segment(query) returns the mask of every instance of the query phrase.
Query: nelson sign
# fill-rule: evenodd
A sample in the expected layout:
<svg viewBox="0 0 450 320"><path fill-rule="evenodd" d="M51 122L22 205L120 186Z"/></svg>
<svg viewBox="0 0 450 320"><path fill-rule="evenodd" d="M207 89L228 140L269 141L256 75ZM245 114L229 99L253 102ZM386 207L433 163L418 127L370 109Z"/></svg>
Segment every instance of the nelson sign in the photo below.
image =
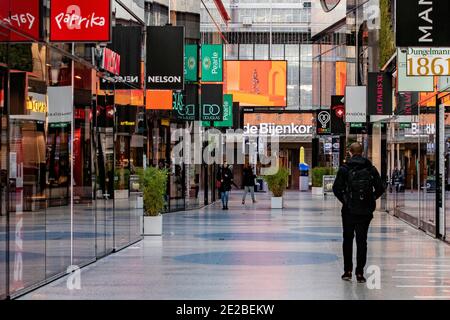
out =
<svg viewBox="0 0 450 320"><path fill-rule="evenodd" d="M450 33L442 30L450 30L450 1L446 0L397 0L396 9L396 18L397 22L396 31L396 43L397 47L412 47L416 46L439 47L443 47L450 46Z"/></svg>

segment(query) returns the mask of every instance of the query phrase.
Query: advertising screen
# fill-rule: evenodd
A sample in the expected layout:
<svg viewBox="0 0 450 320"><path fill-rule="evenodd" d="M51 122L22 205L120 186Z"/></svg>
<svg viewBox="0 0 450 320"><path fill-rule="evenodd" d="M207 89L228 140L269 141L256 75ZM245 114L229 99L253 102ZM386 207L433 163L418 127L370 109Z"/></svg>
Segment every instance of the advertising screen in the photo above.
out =
<svg viewBox="0 0 450 320"><path fill-rule="evenodd" d="M287 103L287 61L260 61L225 61L224 66L224 94L232 94L234 102L239 102L242 107L286 107Z"/></svg>

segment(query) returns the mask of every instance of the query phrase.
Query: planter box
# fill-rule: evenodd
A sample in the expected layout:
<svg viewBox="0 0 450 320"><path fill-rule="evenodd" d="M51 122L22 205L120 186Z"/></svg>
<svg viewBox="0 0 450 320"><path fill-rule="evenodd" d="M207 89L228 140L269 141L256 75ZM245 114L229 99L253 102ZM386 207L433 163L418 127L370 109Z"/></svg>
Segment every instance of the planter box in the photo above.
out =
<svg viewBox="0 0 450 320"><path fill-rule="evenodd" d="M158 215L160 216L144 216L144 222L143 235L146 236L162 236L162 231L163 219L162 215Z"/></svg>
<svg viewBox="0 0 450 320"><path fill-rule="evenodd" d="M312 190L312 194L315 195L319 195L323 196L323 188L321 187L313 187Z"/></svg>
<svg viewBox="0 0 450 320"><path fill-rule="evenodd" d="M274 209L282 209L283 207L283 198L281 197L272 197L271 200L271 208Z"/></svg>

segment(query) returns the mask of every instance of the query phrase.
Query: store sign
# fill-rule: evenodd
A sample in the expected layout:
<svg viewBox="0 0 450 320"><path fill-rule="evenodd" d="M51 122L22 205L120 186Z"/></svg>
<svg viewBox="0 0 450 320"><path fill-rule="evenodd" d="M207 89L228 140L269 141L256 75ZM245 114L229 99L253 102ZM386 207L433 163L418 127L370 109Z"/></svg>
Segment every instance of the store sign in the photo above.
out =
<svg viewBox="0 0 450 320"><path fill-rule="evenodd" d="M330 111L326 110L322 110L324 111L319 111L316 116L316 131L317 135L327 135L331 134L331 115Z"/></svg>
<svg viewBox="0 0 450 320"><path fill-rule="evenodd" d="M184 90L184 27L172 26L151 26L147 28L147 63L146 67L147 71L147 89L158 90Z"/></svg>
<svg viewBox="0 0 450 320"><path fill-rule="evenodd" d="M48 123L59 123L72 122L73 118L73 87L69 86L64 87L48 87Z"/></svg>
<svg viewBox="0 0 450 320"><path fill-rule="evenodd" d="M345 119L347 123L362 123L367 121L367 87L365 86L351 87L346 87L345 102L345 110L346 112Z"/></svg>
<svg viewBox="0 0 450 320"><path fill-rule="evenodd" d="M109 42L111 33L111 0L98 0L94 1L90 0L54 0L50 2L50 41L61 42Z"/></svg>
<svg viewBox="0 0 450 320"><path fill-rule="evenodd" d="M346 115L345 106L345 96L332 96L331 101L331 130L332 134L338 135L342 135L346 134L345 113Z"/></svg>
<svg viewBox="0 0 450 320"><path fill-rule="evenodd" d="M47 105L47 104L45 100L45 96L30 93L26 102L26 109L33 112L44 113L48 112Z"/></svg>
<svg viewBox="0 0 450 320"><path fill-rule="evenodd" d="M450 29L450 2L447 0L396 0L396 43L397 47L412 47L416 46L439 47L443 47L450 46L450 33L443 31Z"/></svg>
<svg viewBox="0 0 450 320"><path fill-rule="evenodd" d="M173 92L173 105L174 119L182 121L194 121L198 120L198 110L197 87L194 85L186 85L185 91L181 92Z"/></svg>
<svg viewBox="0 0 450 320"><path fill-rule="evenodd" d="M369 73L368 80L368 107L369 115L373 116L388 115L392 115L392 78L390 74L386 73Z"/></svg>
<svg viewBox="0 0 450 320"><path fill-rule="evenodd" d="M95 59L96 64L99 68L112 74L113 75L119 75L120 73L121 60L121 56L117 53L108 48L93 48L93 56Z"/></svg>
<svg viewBox="0 0 450 320"><path fill-rule="evenodd" d="M405 128L405 137L409 137L414 136L414 137L421 136L428 136L436 134L436 125L434 124L426 124L412 123L410 127L409 128Z"/></svg>
<svg viewBox="0 0 450 320"><path fill-rule="evenodd" d="M397 49L397 90L400 92L434 92L434 76L425 77L427 76L415 77L411 77L407 76L407 68L408 70L407 61L407 49Z"/></svg>
<svg viewBox="0 0 450 320"><path fill-rule="evenodd" d="M201 121L223 121L223 85L215 84L202 85L201 106Z"/></svg>
<svg viewBox="0 0 450 320"><path fill-rule="evenodd" d="M202 70L202 82L223 82L223 45L203 45L201 50Z"/></svg>
<svg viewBox="0 0 450 320"><path fill-rule="evenodd" d="M107 90L109 84L113 83L115 89L140 89L142 84L141 71L141 63L142 59L141 55L142 49L142 45L141 41L142 35L142 29L138 26L115 26L113 29L112 43L108 45L108 48L120 55L120 73L107 80L103 78L99 87L103 90Z"/></svg>
<svg viewBox="0 0 450 320"><path fill-rule="evenodd" d="M397 98L397 107L395 111L396 116L397 115L403 115L407 116L418 115L418 111L419 109L418 105L419 101L419 93L415 92L399 92Z"/></svg>
<svg viewBox="0 0 450 320"><path fill-rule="evenodd" d="M408 48L407 59L407 76L450 76L450 48Z"/></svg>
<svg viewBox="0 0 450 320"><path fill-rule="evenodd" d="M269 135L273 136L278 135L311 135L314 128L310 125L305 125L294 123L287 125L279 125L272 123L261 123L258 125L245 124L244 129L244 134L249 135Z"/></svg>
<svg viewBox="0 0 450 320"><path fill-rule="evenodd" d="M218 122L214 122L214 127L233 127L233 96L231 95L224 95L223 100L223 121Z"/></svg>
<svg viewBox="0 0 450 320"><path fill-rule="evenodd" d="M0 27L0 42L26 42L39 41L40 37L40 12L41 0L23 0L19 1L15 0L0 0L0 23L6 27Z"/></svg>
<svg viewBox="0 0 450 320"><path fill-rule="evenodd" d="M185 81L190 82L194 82L198 81L198 46L196 45L185 45L185 49L184 68Z"/></svg>

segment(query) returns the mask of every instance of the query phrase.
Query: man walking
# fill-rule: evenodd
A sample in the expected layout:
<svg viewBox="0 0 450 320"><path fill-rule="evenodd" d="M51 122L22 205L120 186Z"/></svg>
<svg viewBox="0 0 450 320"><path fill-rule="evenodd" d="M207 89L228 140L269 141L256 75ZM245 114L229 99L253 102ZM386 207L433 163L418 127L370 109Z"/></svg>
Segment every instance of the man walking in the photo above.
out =
<svg viewBox="0 0 450 320"><path fill-rule="evenodd" d="M223 210L228 210L229 193L231 190L232 184L234 184L233 179L233 174L226 161L225 160L221 168L220 166L217 176L218 186L218 187L221 197L222 204L223 206Z"/></svg>
<svg viewBox="0 0 450 320"><path fill-rule="evenodd" d="M351 281L353 269L353 240L356 234L357 254L357 266L355 272L358 283L365 283L364 270L367 258L367 239L369 227L376 207L376 200L382 196L385 191L380 174L370 161L362 156L363 152L363 146L359 143L353 143L350 147L349 151L351 159L343 166L339 170L333 187L333 191L335 195L342 204L343 238L344 272L342 279L346 281Z"/></svg>
<svg viewBox="0 0 450 320"><path fill-rule="evenodd" d="M250 192L253 203L256 203L254 191L255 187L255 182L256 176L253 172L251 166L247 164L244 169L243 174L244 193L242 201L243 206L245 203L246 197L248 192Z"/></svg>

